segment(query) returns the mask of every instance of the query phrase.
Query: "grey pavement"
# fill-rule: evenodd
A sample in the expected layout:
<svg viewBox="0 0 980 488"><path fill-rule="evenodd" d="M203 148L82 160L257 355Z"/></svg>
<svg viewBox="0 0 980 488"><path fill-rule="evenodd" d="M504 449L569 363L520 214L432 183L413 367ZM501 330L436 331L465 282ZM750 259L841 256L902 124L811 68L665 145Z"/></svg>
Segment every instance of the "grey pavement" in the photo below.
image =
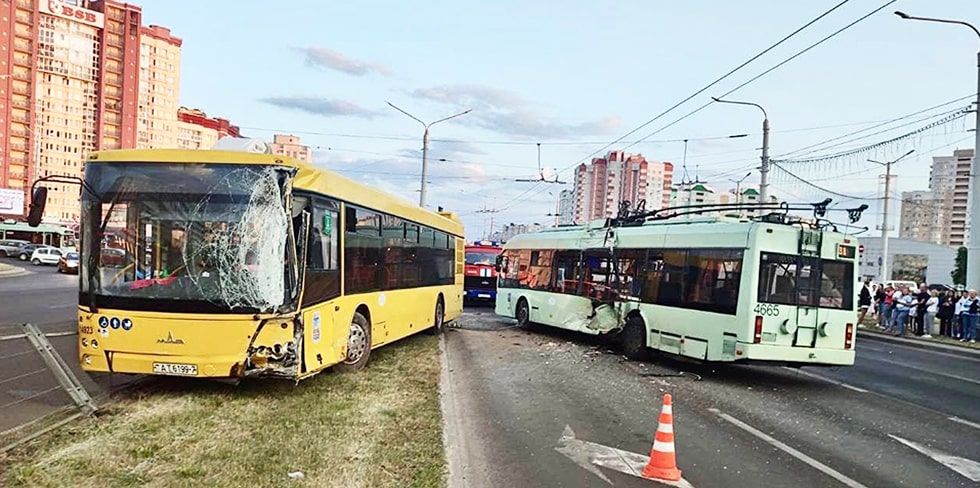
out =
<svg viewBox="0 0 980 488"><path fill-rule="evenodd" d="M579 439L645 455L649 453L663 393L673 394L677 457L685 479L696 487L731 486L883 486L977 486L971 480L890 436L894 436L949 454L980 462L980 370L973 359L933 351L859 339L857 364L849 368L792 368L694 363L661 357L651 362L627 362L598 338L543 328L524 330L484 309L470 309L446 336L446 358L458 419L452 424L461 445L448 444L457 486L585 487L610 485L554 449L567 424ZM654 486L651 482L600 467L614 486Z"/></svg>
<svg viewBox="0 0 980 488"><path fill-rule="evenodd" d="M60 275L54 266L36 266L1 257L3 263L21 267L31 271L29 275L0 278L0 336L22 335L19 324L26 322L35 323L45 333L72 332L76 330L76 309L78 297L78 275ZM26 339L0 340L0 433L47 415L62 415L72 404L68 395L58 387L57 381L39 355ZM126 375L90 375L82 371L78 365L76 335L49 338L51 343L79 378L89 393L95 397L104 397L116 387L131 381L135 377Z"/></svg>

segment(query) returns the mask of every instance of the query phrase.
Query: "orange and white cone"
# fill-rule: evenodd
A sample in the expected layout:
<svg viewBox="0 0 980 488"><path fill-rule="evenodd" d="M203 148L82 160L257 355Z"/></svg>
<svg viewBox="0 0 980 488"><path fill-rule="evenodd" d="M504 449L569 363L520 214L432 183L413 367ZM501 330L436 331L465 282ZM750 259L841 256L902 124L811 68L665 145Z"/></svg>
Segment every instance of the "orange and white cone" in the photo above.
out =
<svg viewBox="0 0 980 488"><path fill-rule="evenodd" d="M642 472L642 476L648 478L676 481L681 479L681 471L677 469L674 442L674 435L672 417L672 400L670 394L664 394L663 403L658 426L651 451L649 462Z"/></svg>

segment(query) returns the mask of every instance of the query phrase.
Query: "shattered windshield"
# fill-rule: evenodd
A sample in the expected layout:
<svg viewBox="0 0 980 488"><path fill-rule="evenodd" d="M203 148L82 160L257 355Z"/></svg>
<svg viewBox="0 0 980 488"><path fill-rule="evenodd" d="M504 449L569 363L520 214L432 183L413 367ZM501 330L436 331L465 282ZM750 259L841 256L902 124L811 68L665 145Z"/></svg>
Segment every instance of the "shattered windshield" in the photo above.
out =
<svg viewBox="0 0 980 488"><path fill-rule="evenodd" d="M93 292L99 305L124 308L136 300L144 307L151 300L185 310L214 310L269 311L286 302L287 294L287 262L286 243L289 224L283 198L285 171L269 166L183 164L94 164L86 167L86 179L101 196L101 201L86 192L83 201L84 238L81 285L83 294Z"/></svg>

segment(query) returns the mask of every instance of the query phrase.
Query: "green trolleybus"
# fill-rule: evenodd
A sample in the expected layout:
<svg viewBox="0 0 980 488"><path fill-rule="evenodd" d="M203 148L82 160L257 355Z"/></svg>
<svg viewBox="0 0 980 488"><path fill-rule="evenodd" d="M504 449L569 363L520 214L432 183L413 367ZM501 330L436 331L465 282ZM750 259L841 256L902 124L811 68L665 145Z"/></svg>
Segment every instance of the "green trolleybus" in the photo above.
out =
<svg viewBox="0 0 980 488"><path fill-rule="evenodd" d="M610 220L516 236L507 243L501 257L496 314L516 318L521 325L536 323L591 334L618 334L625 355L636 359L650 349L707 361L744 361L802 365L853 365L856 312L856 238L836 231L833 224L816 225L775 215L780 218L747 219L697 216L656 220L643 219L630 225L610 225Z"/></svg>

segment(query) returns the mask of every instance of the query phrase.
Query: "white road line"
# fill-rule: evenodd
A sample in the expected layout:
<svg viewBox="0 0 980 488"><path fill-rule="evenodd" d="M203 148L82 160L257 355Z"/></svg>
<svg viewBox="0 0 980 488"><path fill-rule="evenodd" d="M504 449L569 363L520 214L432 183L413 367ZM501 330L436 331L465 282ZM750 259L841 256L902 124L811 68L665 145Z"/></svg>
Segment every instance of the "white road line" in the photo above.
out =
<svg viewBox="0 0 980 488"><path fill-rule="evenodd" d="M980 385L980 380L965 377L961 376L919 367L888 359L874 358L867 357L863 359L874 361L887 363L922 372L932 374L975 384Z"/></svg>
<svg viewBox="0 0 980 488"><path fill-rule="evenodd" d="M778 448L804 462L827 475L837 480L846 486L853 488L867 488L866 486L795 449L747 424L738 419L720 411L714 408L707 409L721 418L766 442Z"/></svg>
<svg viewBox="0 0 980 488"><path fill-rule="evenodd" d="M955 416L949 416L948 420L955 422L972 427L976 429L980 430L980 424L975 423Z"/></svg>
<svg viewBox="0 0 980 488"><path fill-rule="evenodd" d="M889 434L890 437L921 453L942 464L950 469L975 482L980 481L980 463L967 458L951 455L935 449Z"/></svg>
<svg viewBox="0 0 980 488"><path fill-rule="evenodd" d="M932 349L927 349L913 345L908 345L896 343L890 343L880 342L876 345L883 347L894 347L913 350L919 352L944 356L961 360L964 359L969 361L980 362L980 357L972 357L967 354L958 354ZM876 347L871 347L867 345L867 340L857 344L858 349L864 349L887 354L891 352L887 349L880 349Z"/></svg>
<svg viewBox="0 0 980 488"><path fill-rule="evenodd" d="M869 391L865 389L845 383L807 371L798 368L782 367L785 369L796 372L796 373L833 384L837 385L850 390L861 393L868 393Z"/></svg>

